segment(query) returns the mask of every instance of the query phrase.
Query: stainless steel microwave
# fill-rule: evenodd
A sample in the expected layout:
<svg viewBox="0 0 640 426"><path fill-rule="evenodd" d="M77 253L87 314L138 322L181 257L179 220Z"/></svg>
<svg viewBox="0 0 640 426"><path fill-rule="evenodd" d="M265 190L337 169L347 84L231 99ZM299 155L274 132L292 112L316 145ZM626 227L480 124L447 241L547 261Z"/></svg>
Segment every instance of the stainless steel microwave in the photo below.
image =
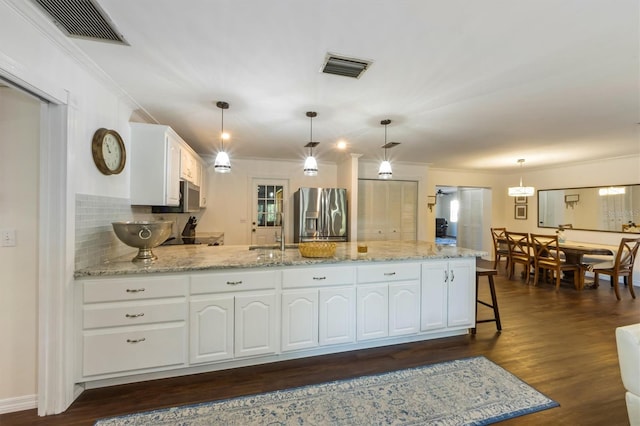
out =
<svg viewBox="0 0 640 426"><path fill-rule="evenodd" d="M190 213L199 211L200 207L200 187L190 182L181 180L180 183L180 201L178 206L152 206L152 213Z"/></svg>

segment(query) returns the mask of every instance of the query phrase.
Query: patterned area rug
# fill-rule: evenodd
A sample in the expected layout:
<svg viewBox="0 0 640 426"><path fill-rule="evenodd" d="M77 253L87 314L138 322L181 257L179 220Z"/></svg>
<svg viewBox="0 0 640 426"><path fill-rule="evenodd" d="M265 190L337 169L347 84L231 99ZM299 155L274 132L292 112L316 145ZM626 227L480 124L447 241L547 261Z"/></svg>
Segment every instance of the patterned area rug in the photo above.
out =
<svg viewBox="0 0 640 426"><path fill-rule="evenodd" d="M464 359L376 375L297 388L220 401L153 411L100 420L95 424L100 426L121 425L300 425L484 425L558 406L559 404L540 393L507 371L482 356Z"/></svg>

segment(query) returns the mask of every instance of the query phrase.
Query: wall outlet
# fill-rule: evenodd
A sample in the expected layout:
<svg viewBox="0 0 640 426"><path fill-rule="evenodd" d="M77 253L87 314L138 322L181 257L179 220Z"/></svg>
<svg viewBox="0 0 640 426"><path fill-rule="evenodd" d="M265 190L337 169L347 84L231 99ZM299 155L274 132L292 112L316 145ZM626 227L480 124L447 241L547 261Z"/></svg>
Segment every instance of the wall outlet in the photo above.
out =
<svg viewBox="0 0 640 426"><path fill-rule="evenodd" d="M16 234L15 229L4 229L0 230L0 246L3 247L12 247L16 246Z"/></svg>

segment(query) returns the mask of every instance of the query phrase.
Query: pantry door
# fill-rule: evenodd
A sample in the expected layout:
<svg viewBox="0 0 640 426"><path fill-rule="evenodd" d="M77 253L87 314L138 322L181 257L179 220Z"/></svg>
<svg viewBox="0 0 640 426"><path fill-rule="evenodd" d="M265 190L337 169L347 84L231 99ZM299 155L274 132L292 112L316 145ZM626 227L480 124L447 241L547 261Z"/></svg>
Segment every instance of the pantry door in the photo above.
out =
<svg viewBox="0 0 640 426"><path fill-rule="evenodd" d="M287 218L285 200L288 200L288 181L284 179L268 179L254 178L252 181L252 211L251 244L256 245L276 244L276 237L280 239L283 215L285 224L293 222ZM293 241L292 235L287 235L289 227L285 231L285 241Z"/></svg>

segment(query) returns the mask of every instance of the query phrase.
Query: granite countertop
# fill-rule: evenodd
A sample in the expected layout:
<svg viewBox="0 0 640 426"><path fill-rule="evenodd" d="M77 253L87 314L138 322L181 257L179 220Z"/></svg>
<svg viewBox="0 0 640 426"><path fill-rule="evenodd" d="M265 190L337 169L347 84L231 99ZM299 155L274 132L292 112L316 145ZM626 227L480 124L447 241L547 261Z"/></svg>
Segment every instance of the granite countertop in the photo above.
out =
<svg viewBox="0 0 640 426"><path fill-rule="evenodd" d="M158 258L153 264L145 265L131 261L136 252L110 260L98 265L75 271L74 278L158 273L182 272L242 268L255 268L347 263L397 261L487 256L487 252L446 245L438 245L432 242L412 241L373 241L357 243L353 242L338 243L335 255L330 258L303 258L297 248L288 249L283 252L278 249L260 249L250 250L248 245L223 246L193 245L161 246L152 250ZM367 244L368 252L360 255L357 249L358 244Z"/></svg>

